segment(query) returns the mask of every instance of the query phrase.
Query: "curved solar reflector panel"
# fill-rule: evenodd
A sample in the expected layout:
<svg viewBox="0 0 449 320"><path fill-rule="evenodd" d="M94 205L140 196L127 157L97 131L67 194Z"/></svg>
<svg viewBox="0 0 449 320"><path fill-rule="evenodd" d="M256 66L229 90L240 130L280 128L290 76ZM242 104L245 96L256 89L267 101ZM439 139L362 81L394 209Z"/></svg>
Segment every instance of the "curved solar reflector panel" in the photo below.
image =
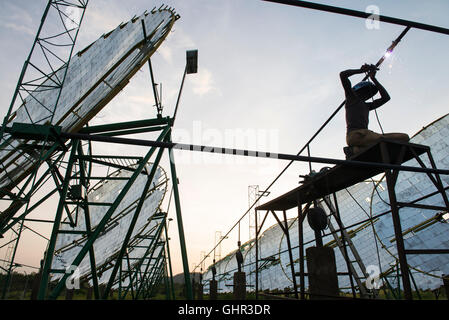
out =
<svg viewBox="0 0 449 320"><path fill-rule="evenodd" d="M153 54L168 34L177 17L171 10L156 10L150 13L146 13L123 24L99 39L73 57L69 66L57 107L54 111L54 106L57 96L54 90L45 90L51 79L45 81L25 99L25 103L12 114L8 122L8 127L15 123L51 124L61 126L63 131L76 132L99 112L106 104L126 86L130 79ZM20 139L14 139L6 133L0 143L0 188L10 190L22 180L31 170L39 157L37 152L24 152L23 147L27 141ZM141 20L145 23L147 39L145 39ZM56 76L62 71L56 71ZM42 101L47 102L43 106Z"/></svg>
<svg viewBox="0 0 449 320"><path fill-rule="evenodd" d="M121 248L137 205L147 180L147 175L141 173L117 208L100 235L93 244L96 266L97 270L103 270L108 263L112 261ZM163 170L158 167L139 215L130 240L130 253L135 250L134 255L138 255L140 251L132 247L147 239L146 235L151 235L162 220L155 218L165 194L167 185L167 179ZM84 211L81 205L77 207L78 223L74 228L65 223L61 228L62 232L58 234L52 268L61 270L68 269L86 241L85 235L63 233L64 230L73 231L86 231ZM88 203L112 203L125 185L128 180L105 180L98 183L88 194ZM103 205L89 205L89 210L91 229L95 228L110 207ZM91 273L91 267L88 254L78 266L79 276L83 277ZM133 172L126 170L118 170L109 176L115 178L130 177ZM59 279L62 274L55 274L51 280ZM151 169L152 164L147 164L148 173Z"/></svg>
<svg viewBox="0 0 449 320"><path fill-rule="evenodd" d="M163 254L164 246L160 245L155 247L150 255L153 259L149 259L144 255L148 252L145 247L150 246L151 240L147 239L140 242L138 246L128 253L129 257L129 266L128 264L128 260L122 259L122 274L121 279L119 274L114 283L111 289L117 289L119 286L119 280L122 290L131 285L132 285L134 289L137 289L143 279L134 277L132 283L128 272L131 268L131 274L135 274L139 272L143 274L153 274L161 270L155 270L156 268L160 269L161 265L157 263L158 257ZM110 268L103 272L98 280L99 285L106 284L111 276L112 268ZM162 243L165 239L162 235L159 239ZM90 280L90 285L92 285L92 281ZM152 235L151 231L148 235ZM150 266L146 266L149 262ZM154 231L157 228L153 228Z"/></svg>
<svg viewBox="0 0 449 320"><path fill-rule="evenodd" d="M347 230L365 266L375 266L388 277L392 286L397 287L396 266L398 258L391 214L384 215L373 220L373 225L369 222L357 223L390 210L388 192L382 176L376 181L368 181L357 184L337 193L338 204L342 222L346 226L356 225ZM447 213L440 219L435 218L438 211L403 207L400 212L404 241L406 249L449 249L449 214ZM293 286L286 240L281 228L276 224L269 228L259 238L259 289L284 289ZM425 290L438 288L443 284L441 276L449 273L449 254L426 254L424 255L407 255L407 260L414 280L418 288ZM430 146L437 168L445 169L449 168L449 113L426 127L412 137L411 142ZM396 186L397 201L408 202L432 193L437 190L425 173L400 172ZM234 251L216 263L217 277L220 292L232 291L233 273L238 270ZM247 276L247 284L255 285L255 250L254 239L242 245L242 253L245 258L243 270ZM289 226L293 260L295 264L295 271L299 272L298 227L296 219L289 219ZM328 228L323 244L335 248L337 272L347 272L346 263ZM315 246L314 233L306 221L304 227L304 238L305 248ZM441 194L426 198L422 203L445 207ZM348 276L339 276L339 286L341 290L350 291L350 282ZM449 187L449 176L440 175L444 186ZM205 282L212 278L212 273L210 269L204 275ZM415 159L403 164L410 166L419 166ZM357 273L361 275L366 272L354 264ZM330 222L338 229L336 221L333 217ZM326 205L322 205L329 216L329 211ZM308 286L308 281L306 276L304 285ZM428 165L425 157L421 158ZM355 260L351 253L350 260ZM304 270L307 272L307 263Z"/></svg>

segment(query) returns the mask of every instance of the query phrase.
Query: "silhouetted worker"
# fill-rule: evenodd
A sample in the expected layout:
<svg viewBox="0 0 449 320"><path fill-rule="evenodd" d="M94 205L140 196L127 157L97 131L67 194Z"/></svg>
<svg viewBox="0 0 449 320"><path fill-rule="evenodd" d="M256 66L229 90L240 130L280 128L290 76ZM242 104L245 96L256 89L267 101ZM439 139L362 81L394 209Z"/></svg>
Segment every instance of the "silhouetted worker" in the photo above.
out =
<svg viewBox="0 0 449 320"><path fill-rule="evenodd" d="M381 106L390 100L390 96L386 90L375 77L377 68L375 65L364 64L360 69L351 69L340 72L341 81L345 91L346 100L345 104L347 129L346 141L349 147L344 148L347 157L357 153L362 149L376 142L381 138L405 142L409 142L409 136L404 133L390 133L382 134L376 133L368 129L369 117L369 111L373 110ZM363 81L352 87L349 77L353 75L367 73L372 82L368 81ZM379 92L381 97L368 102L369 99L374 97Z"/></svg>

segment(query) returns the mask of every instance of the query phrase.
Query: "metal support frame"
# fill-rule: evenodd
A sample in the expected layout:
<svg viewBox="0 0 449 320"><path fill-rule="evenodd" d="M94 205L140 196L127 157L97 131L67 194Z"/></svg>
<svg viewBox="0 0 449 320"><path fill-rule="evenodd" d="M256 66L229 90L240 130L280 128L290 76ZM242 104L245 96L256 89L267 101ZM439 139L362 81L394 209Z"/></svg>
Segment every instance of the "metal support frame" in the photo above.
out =
<svg viewBox="0 0 449 320"><path fill-rule="evenodd" d="M38 298L42 299L46 298L46 286L49 274L52 272L51 267L56 237L59 232L59 227L61 220L69 183L72 173L71 169L76 160L80 161L79 168L84 167L83 161L87 161L82 153L77 156L76 151L82 150L77 147L78 142L75 141L71 153L64 183L52 234L46 256L43 270L43 274ZM105 228L108 221L136 178L142 171L145 165L157 148L151 148L146 155L139 161L136 169L118 196L96 228L92 230L87 230L87 240L75 259L71 265L77 266L89 251L91 263L96 262L93 253L93 245L95 240ZM117 273L119 264L126 250L128 242L141 208L144 197L142 197L134 213L132 223L128 230L127 234L110 279L103 295L103 298L107 298L109 294L111 287ZM60 293L63 288L63 284L69 275L64 274L51 294L49 298L56 298ZM91 265L93 271L92 276L97 299L99 294L98 285L96 282L95 264ZM157 165L152 166L154 170L149 174L145 191L148 191L153 176L154 175ZM159 139L163 140L171 129L168 125L160 135ZM85 180L84 171L80 169L82 182L86 183ZM161 150L155 160L158 164L162 155ZM86 224L89 228L89 222ZM88 219L88 214L85 218Z"/></svg>
<svg viewBox="0 0 449 320"><path fill-rule="evenodd" d="M56 0L49 0L45 9L35 38L29 54L23 66L11 103L0 130L0 139L3 139L4 129L9 120L14 109L24 103L24 95L28 95L37 87L41 86L43 90L55 90L57 93L57 98L54 105L50 106L39 100L42 107L52 111L51 119L52 118L59 102L60 93L62 89L70 62L72 56L73 50L84 15L89 0L66 1ZM59 20L52 23L48 23L47 16L52 13L58 16ZM72 8L79 11L79 15L75 16L67 16L67 8ZM47 80L51 83L43 88L41 85L42 80ZM62 70L62 78L56 74Z"/></svg>
<svg viewBox="0 0 449 320"><path fill-rule="evenodd" d="M163 278L163 269L167 266L165 250L168 236L165 226L165 216L160 226L141 261L131 269L131 264L126 251L133 246L129 241L136 221L143 203L144 197L141 197L128 230L125 240L119 253L116 257L111 276L102 296L105 300L109 296L113 285L119 283L120 298L125 298L130 288L133 298L149 298L154 292L155 288ZM72 226L76 224L77 218L71 216L67 205L75 205L76 203L67 199L69 186L72 179L77 179L86 189L90 180L101 179L106 177L91 177L85 170L88 163L99 163L103 165L108 165L112 168L129 169L128 167L112 162L104 156L84 155L79 139L70 141L71 149L66 171L63 178L53 163L49 160L49 168L45 174L52 175L56 183L61 184L51 194L59 190L60 199L55 219L53 223L53 229L44 261L41 281L38 298L43 299L47 298L46 290L50 274L59 271L51 269L52 261L55 248L56 237L60 232L60 226L65 223L62 216L65 212ZM81 261L88 252L91 264L91 278L94 286L95 298L100 298L100 292L97 279L97 272L105 272L96 269L93 247L95 240L105 229L108 220L123 197L135 179L142 171L143 167L158 148L153 146L144 158L132 158L139 164L114 203L110 204L109 210L95 229L91 231L88 209L89 205L95 204L84 199L80 205L85 209L86 231L87 240L72 264L76 267ZM127 130L139 127L144 131L144 125L152 124L154 126L165 124L158 140L169 142L171 128L173 121L168 118L159 118L152 120L107 126L91 127L84 129L93 132L122 132L117 130ZM170 159L172 175L173 189L178 220L178 228L182 235L180 241L184 241L183 229L180 208L180 200L177 187L178 182L172 153ZM161 160L164 149L162 147L157 154L154 166L149 175L143 194L148 190L158 164ZM53 299L59 295L69 274L64 274L48 298ZM32 210L27 210L6 226L8 230L16 223L24 220L26 216ZM130 276L130 285L124 290L120 280ZM183 250L183 260L187 263L187 254L185 243L181 243ZM154 257L155 251L162 243L164 245L163 252ZM122 262L123 258L128 264L128 271L123 270ZM164 228L166 241L160 241ZM172 278L170 257L168 257L170 272ZM172 295L174 299L174 289L172 284ZM147 131L153 131L151 125ZM190 277L187 269L186 278ZM117 272L120 276L116 280ZM167 245L167 254L170 254ZM61 160L62 154L57 158ZM140 266L146 270L141 271ZM117 158L126 158L118 156Z"/></svg>
<svg viewBox="0 0 449 320"><path fill-rule="evenodd" d="M413 300L410 278L411 274L407 262L406 254L422 254L445 253L449 254L449 250L445 249L421 249L407 250L404 245L403 234L399 212L400 207L416 207L413 204L409 205L406 203L399 203L396 198L395 187L397 181L399 170L386 170L385 173L387 183L387 187L389 196L397 249L399 264L404 291L404 298L408 300ZM401 152L396 159L391 159L386 147L385 142L381 142L382 158L384 162L389 162L393 160L397 163L401 163L405 152L410 149L414 155L414 157L421 167L425 168L426 167L424 163L414 151L412 147L403 146ZM440 177L438 173L432 174L428 173L427 175L442 197L446 207L436 209L442 209L449 210L449 204L448 197L445 191ZM435 169L436 165L429 149L426 154L430 162L431 168ZM435 206L421 204L419 207L423 209L427 209L436 210Z"/></svg>
<svg viewBox="0 0 449 320"><path fill-rule="evenodd" d="M166 242L166 246L165 247L166 251L165 256L166 254L168 272L167 273L169 277L170 298L174 300L176 299L175 290L174 284L172 267L170 250L168 232L168 223L166 220L164 228Z"/></svg>
<svg viewBox="0 0 449 320"><path fill-rule="evenodd" d="M258 241L259 233L261 230L264 224L269 213L269 211L267 211L259 227L257 213L256 211L255 218L255 224L256 228L255 237L255 248L256 252L255 263L255 298L258 299L259 295L259 248Z"/></svg>
<svg viewBox="0 0 449 320"><path fill-rule="evenodd" d="M30 97L38 102L42 108L47 109L51 115L47 121L51 122L58 105L60 96L81 24L88 4L88 0L69 1L49 0L45 9L30 51L24 63L9 107L0 130L0 138L2 147L9 144L10 137L5 137L5 128L13 117L16 109L21 106L26 108L25 97ZM12 202L8 209L7 219L3 219L0 223L0 235L5 232L5 225L23 205L27 205L25 211L31 211L29 204L30 197L40 186L42 179L36 179L37 167L28 178L24 185L20 187L17 195L8 190L1 190L0 199L7 200L5 195L9 195ZM57 97L52 105L40 100L32 92L37 89L55 91ZM10 266L2 297L5 298L5 290L10 280L12 268L14 264L15 255L20 238L20 231L11 257ZM42 146L39 152L33 151L39 158L40 164L52 155ZM6 229L10 229L12 225L21 220L21 231L25 220L21 219L15 219L14 223ZM68 13L68 8L79 13L71 17ZM56 22L46 18L52 15L57 16ZM21 197L28 186L31 188L25 197ZM20 150L22 155L28 157L26 150Z"/></svg>
<svg viewBox="0 0 449 320"><path fill-rule="evenodd" d="M179 195L179 191L178 187L179 181L177 177L174 155L173 149L169 149L170 163L170 167L172 178L173 192L176 210L177 221L179 238L180 238L180 243L182 259L184 273L184 277L186 289L186 298L190 300L193 299L193 295L190 276L186 244L182 219L180 199ZM172 136L169 136L170 141Z"/></svg>
<svg viewBox="0 0 449 320"><path fill-rule="evenodd" d="M102 298L107 299L111 293L112 286L118 284L119 298L126 297L130 289L133 298L147 298L154 293L154 286L158 285L163 277L162 270L167 267L167 254L170 271L172 298L175 298L171 267L171 262L168 244L168 235L165 227L165 235L166 241L160 241L162 234L159 229L145 254L137 265L132 266L127 252L133 245L130 241L131 235L143 204L144 196L139 202L135 211L124 242L118 255L101 270L97 270L93 248L95 241L101 233L105 231L107 224L113 213L138 175L142 173L142 169L155 151L159 150L152 171L149 175L143 194L150 188L152 178L162 157L164 149L156 146L151 147L145 157L133 158L138 166L132 170L124 164L121 159L130 158L121 156L96 156L91 154L85 155L81 146L81 139L66 139L58 134L59 130L49 130L51 137L55 143L46 149L41 159L49 164L49 168L38 180L34 176L30 176L18 195L15 195L7 216L0 225L2 233L10 229L17 223L24 220L29 213L54 193L59 192L60 198L51 236L44 260L41 279L39 288L38 299L55 299L60 294L69 275L62 270L51 270L57 235L62 232L60 228L62 224L68 223L72 226L77 225L77 217L72 217L69 206L78 205L84 209L85 215L86 231L81 232L88 238L71 265L76 267L88 253L91 266L91 278L96 299ZM89 181L108 178L92 176L86 167L91 167L92 163L133 172L115 201L108 205L109 209L95 229L90 227L89 206L98 204L84 198L81 203L68 199L70 181L76 179L87 192ZM154 119L142 120L82 128L80 132L91 134L111 137L134 133L161 131L158 141L171 144L171 129L174 123L174 118L162 117L158 111L158 117ZM187 251L183 228L177 174L172 150L169 150L170 166L178 227L180 235L181 250L187 287L187 298L192 299L192 290L190 286L190 276L188 268ZM48 178L53 177L56 188L31 208L27 208L19 217L14 217L24 204L23 197L28 200ZM110 278L101 296L97 273L102 273L109 267L113 268ZM51 274L56 272L63 274L51 293L47 296L47 285ZM70 147L70 153L64 177L55 164L60 162ZM164 243L164 254L160 253L153 259L154 249ZM129 277L130 284L126 289L122 287L121 280ZM55 161L50 160L57 149L63 149ZM186 73L184 72L181 88L176 106L177 110ZM25 192L25 187L32 182L32 189ZM126 261L128 269L124 270L122 261ZM69 222L63 221L64 212ZM165 219L160 225L165 225ZM143 272L139 267L145 268ZM63 232L69 233L70 229ZM151 259L155 260L154 264Z"/></svg>
<svg viewBox="0 0 449 320"><path fill-rule="evenodd" d="M423 199L418 199L414 200L409 203L398 202L396 198L395 187L400 168L396 169L386 169L385 171L388 193L389 193L391 210L383 214L391 213L393 221L394 231L398 254L398 275L401 280L404 293L404 298L408 300L412 300L412 281L416 290L416 284L408 267L406 254L440 254L445 253L449 254L449 249L405 249L403 238L403 233L400 222L399 209L406 207L418 207L422 209L439 210L449 210L449 203L447 194L440 177L429 148L425 154L429 158L431 172L424 171L437 189L432 195L440 194L445 204L444 207L415 203ZM305 210L301 207L305 204L298 198L297 206L298 210L298 233L299 237L298 241L299 255L299 272L295 275L300 277L300 298L305 299L304 277L307 275L304 271L304 252L303 229L303 222L305 218L305 212L312 202L308 203ZM416 161L420 164L421 168L426 169L426 166L413 149L414 145L410 144L403 144L399 153L396 159L391 159L391 157L385 141L380 141L380 145L382 164L393 163L399 166L403 161L404 156L407 150L412 153ZM333 192L334 196L335 208L327 197L323 199L337 222L339 230L332 228L332 233L340 231L342 234L342 241L347 237L344 234L347 228L341 222L338 209L337 196ZM353 275L351 263L345 244L342 243L343 256L347 263L348 269L347 275L352 279ZM258 287L258 238L260 229L256 229L256 300L258 297L257 293ZM283 232L287 235L286 228L275 214L274 210L271 210ZM362 296L366 296L365 289L358 280L357 283ZM351 283L354 298L355 298L354 285ZM378 217L373 217L368 219L369 221ZM293 250L289 246L288 251ZM361 267L363 273L363 262ZM358 254L355 254L356 259Z"/></svg>
<svg viewBox="0 0 449 320"><path fill-rule="evenodd" d="M356 288L354 284L354 279L357 284L358 289L360 293L360 298L368 298L368 293L361 279L368 276L365 272L366 268L362 261L362 260L354 246L349 235L346 231L346 229L341 220L337 197L336 193L333 193L334 205L331 201L329 195L323 199L330 212L330 215L328 221L328 225L341 252L346 262L347 272L350 282L353 298L356 298ZM338 237L337 232L331 222L331 215L336 220L340 233L340 237ZM359 275L353 265L353 262L357 262L358 266L362 273L363 277ZM349 244L353 256L355 260L352 261L347 248Z"/></svg>
<svg viewBox="0 0 449 320"><path fill-rule="evenodd" d="M126 273L129 281L128 286L124 288L122 285L118 298L121 300L125 299L130 292L133 299L147 299L149 291L153 291L160 283L160 278L157 283L154 283L154 275L165 271L163 271L166 260L165 255L163 255L164 247L166 243L165 241L161 241L161 227L164 223L162 221L157 229L154 237L155 241L150 244L147 248L147 250L144 256L138 259L138 262L132 267L128 256L123 262L126 263L127 269L122 272ZM121 286L121 279L126 280L126 276L125 276L116 280ZM156 249L160 252L155 256Z"/></svg>

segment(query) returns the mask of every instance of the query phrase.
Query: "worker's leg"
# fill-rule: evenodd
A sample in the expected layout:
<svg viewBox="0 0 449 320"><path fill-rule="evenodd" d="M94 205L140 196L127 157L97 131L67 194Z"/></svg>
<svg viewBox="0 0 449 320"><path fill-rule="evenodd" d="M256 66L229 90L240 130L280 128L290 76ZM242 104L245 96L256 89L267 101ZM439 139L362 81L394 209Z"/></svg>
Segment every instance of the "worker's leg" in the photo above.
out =
<svg viewBox="0 0 449 320"><path fill-rule="evenodd" d="M408 142L410 139L408 135L409 134L401 133L387 133L382 135L385 138L391 140L404 142Z"/></svg>
<svg viewBox="0 0 449 320"><path fill-rule="evenodd" d="M395 141L406 142L410 140L408 134L404 133L390 133L380 134L370 130L366 129L360 129L352 131L346 136L346 140L347 144L351 147L354 154L360 152L360 150L378 141L383 138Z"/></svg>
<svg viewBox="0 0 449 320"><path fill-rule="evenodd" d="M349 132L346 138L348 146L351 146L353 149L353 154L357 153L362 149L374 143L379 140L382 136L383 135L379 134L367 129L360 129Z"/></svg>
<svg viewBox="0 0 449 320"><path fill-rule="evenodd" d="M404 133L393 133L379 134L370 130L366 129L355 130L350 132L347 136L347 144L353 148L353 154L358 153L362 149L378 141L383 138L395 141L405 142L409 142L409 136Z"/></svg>

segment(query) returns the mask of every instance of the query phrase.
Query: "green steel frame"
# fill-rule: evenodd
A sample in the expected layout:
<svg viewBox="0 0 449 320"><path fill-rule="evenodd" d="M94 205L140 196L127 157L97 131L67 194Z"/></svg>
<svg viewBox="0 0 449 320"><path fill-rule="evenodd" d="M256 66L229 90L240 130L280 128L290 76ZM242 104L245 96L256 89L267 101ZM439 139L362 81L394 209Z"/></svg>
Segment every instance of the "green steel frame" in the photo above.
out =
<svg viewBox="0 0 449 320"><path fill-rule="evenodd" d="M84 15L89 0L49 0L43 14L39 27L29 54L23 65L10 105L0 130L0 141L4 138L6 125L14 116L15 109L23 104L25 108L24 97L29 96L36 100L42 107L50 111L50 119L46 119L51 122L58 105L60 94L63 87L75 44ZM26 205L26 211L30 211L34 208L29 208L30 195L38 190L46 176L45 174L36 181L39 166L37 166L20 189L17 195L9 191L1 192L1 199L12 201L7 210L7 218L0 221L0 236L5 231L4 224L22 207ZM24 219L15 219L12 224L21 223L19 228L10 260L6 281L3 286L2 299L6 298L6 291L9 286L14 265L14 261L24 223ZM56 92L57 98L54 103L50 105L45 101L41 101L31 93L37 88L44 90L52 90ZM51 154L56 150L46 150L40 147L39 162L49 160ZM1 143L1 148L6 148L11 137L6 137ZM49 23L47 17L53 15L59 18ZM68 9L76 11L78 15L70 16ZM41 82L47 80L49 84L42 87ZM23 196L27 187L31 187L27 195ZM22 156L27 156L26 151L22 149Z"/></svg>
<svg viewBox="0 0 449 320"><path fill-rule="evenodd" d="M71 265L77 267L85 256L89 256L91 271L89 276L96 299L107 299L112 296L113 288L118 287L119 299L126 299L130 293L133 299L147 299L154 295L156 289L168 274L167 267L170 271L170 280L167 288L169 292L168 297L174 298L171 264L165 213L160 212L152 218L160 220L157 229L140 236L152 238L144 254L137 262L131 261L128 252L140 246L131 237L142 207L145 196L152 186L153 177L164 153L164 148L151 147L144 157L109 156L85 154L80 140L73 139L65 143L70 149L64 176L60 172L55 163L63 158L64 153L59 154L54 162L47 158L48 168L39 180L46 181L45 176L53 177L56 187L50 194L59 193L59 202L53 224L53 228L44 259L38 295L38 299L56 299L61 293L70 274L63 270L52 269L57 236L62 233L71 233L67 229L61 230L63 224L73 226L77 224L78 219L76 207L83 207L86 230L80 231L72 231L72 233L82 233L86 239ZM101 270L97 268L94 251L95 240L106 230L116 209L140 174L144 174L144 166L154 157L152 170L147 174L147 181L132 216L132 220L127 230L126 236L119 253L112 258L108 265ZM107 179L109 177L95 176L88 170L93 163L107 167L131 170L132 174L119 194L96 227L92 230L88 206L96 205L85 197L75 202L70 196L70 187L78 183L82 186L85 195L89 190L90 182L94 180ZM105 126L87 127L82 131L97 134L120 135L124 132L138 128L141 132L154 132L156 127L161 131L157 141L171 142L172 118L160 118L113 124ZM180 236L183 265L188 266L186 246L184 237L177 177L173 154L170 152L170 163L172 186ZM23 222L28 214L49 197L46 196L35 205L27 209L16 218L12 217L3 227L2 232L6 232L19 222ZM112 271L106 286L101 290L98 282L99 274L112 267ZM62 277L58 281L51 292L46 292L51 274L61 273ZM123 165L123 160L131 161L136 168ZM191 288L187 287L187 298L191 299ZM189 270L186 268L187 278L190 284ZM128 286L123 285L128 280ZM19 208L13 212L18 213ZM57 143L52 147L57 148ZM42 184L35 184L36 187Z"/></svg>
<svg viewBox="0 0 449 320"><path fill-rule="evenodd" d="M89 0L49 0L45 9L35 38L29 54L23 66L11 103L0 130L0 139L3 137L5 125L9 122L14 109L23 104L24 104L24 96L31 95L34 99L38 99L30 93L37 88L44 90L55 90L57 93L57 98L54 105L47 105L45 101L38 101L42 107L51 111L51 115L50 124L58 104L60 95L66 76L78 34ZM58 17L58 21L52 21L48 22L47 18L50 14ZM70 16L67 9L78 11L79 14ZM42 88L41 83L44 80L49 80L49 84ZM62 71L62 77L57 75L57 71Z"/></svg>
<svg viewBox="0 0 449 320"><path fill-rule="evenodd" d="M140 236L152 239L139 261L133 262L128 253L143 245L131 238L147 194L153 187L151 183L164 152L164 148L151 147L143 157L111 156L92 155L90 143L86 153L81 139L64 139L59 135L60 127L49 125L41 125L34 121L30 124L13 124L13 128L7 127L14 115L13 110L23 104L25 95L33 97L32 90L58 90L56 103L51 106L40 105L48 110L52 110L48 123L50 123L56 110L74 46L87 4L89 0L49 0L30 53L23 67L10 107L1 127L0 138L6 137L0 148L6 148L13 139L22 139L38 160L22 181L13 186L13 190L1 190L0 200L11 202L0 216L0 236L9 231L17 234L12 255L8 272L8 280L3 287L2 298L5 298L14 264L15 256L25 221L52 223L52 231L41 267L39 288L36 295L38 299L55 299L61 294L65 283L71 275L64 270L52 269L58 234L67 233L83 235L84 242L70 267L76 267L88 255L91 269L89 276L83 280L91 280L95 299L109 299L117 287L120 300L127 298L129 291L134 299L146 299L152 297L161 281L165 278L168 298L175 298L166 219L167 214L159 212L152 218L160 220L157 227ZM140 174L146 174L147 182L132 215L132 219L119 252L110 258L106 265L97 266L94 248L96 239L109 230L109 225L116 209ZM162 117L162 106L159 98L155 92L157 118L82 128L79 133L108 136L119 136L137 133L160 132L157 142L171 143L171 132L175 117ZM113 203L108 204L91 202L86 198L93 180L120 179L116 177L96 175L92 171L93 164L105 167L133 171ZM185 278L187 298L193 299L183 227L176 169L172 150L169 150L171 177ZM55 195L60 196L54 220L26 219L30 213ZM56 11L65 30L49 38L45 31L48 26L47 16ZM55 40L61 37L67 37L71 40L66 44L67 58L63 58L51 51L49 39ZM89 207L93 205L109 205L107 212L96 226L92 227ZM67 230L67 226L75 227L78 223L78 208L83 208L86 230ZM31 199L35 200L40 189L47 186L52 179L55 187L31 205ZM63 11L71 6L80 11L79 20L75 21ZM99 284L99 278L107 270L112 271L105 287ZM43 52L45 66L39 67L35 61L38 52ZM62 274L50 291L48 286L52 274ZM83 196L73 199L72 189L76 184ZM154 155L153 169L148 173L143 169ZM185 70L175 110L177 110L186 74ZM155 86L151 63L149 59L151 82ZM66 18L73 23L72 27L67 26ZM48 169L42 170L43 163L48 164ZM51 81L51 87L41 81ZM38 78L30 76L34 73L39 73ZM26 149L19 154L27 156ZM56 74L62 70L62 77Z"/></svg>

